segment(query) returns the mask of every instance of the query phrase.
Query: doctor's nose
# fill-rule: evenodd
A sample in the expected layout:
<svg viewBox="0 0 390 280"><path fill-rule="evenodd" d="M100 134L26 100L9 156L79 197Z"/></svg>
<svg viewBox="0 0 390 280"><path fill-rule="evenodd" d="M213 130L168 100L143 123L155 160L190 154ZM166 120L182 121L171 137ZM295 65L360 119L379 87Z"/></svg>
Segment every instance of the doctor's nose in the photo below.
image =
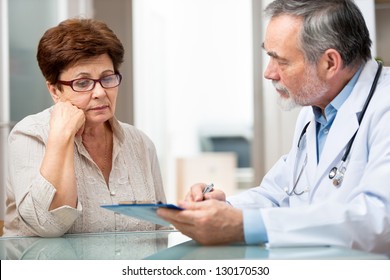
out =
<svg viewBox="0 0 390 280"><path fill-rule="evenodd" d="M280 78L279 71L278 73L278 68L275 61L271 58L271 59L268 63L266 68L264 72L264 78L268 79L269 80L274 80L278 81Z"/></svg>

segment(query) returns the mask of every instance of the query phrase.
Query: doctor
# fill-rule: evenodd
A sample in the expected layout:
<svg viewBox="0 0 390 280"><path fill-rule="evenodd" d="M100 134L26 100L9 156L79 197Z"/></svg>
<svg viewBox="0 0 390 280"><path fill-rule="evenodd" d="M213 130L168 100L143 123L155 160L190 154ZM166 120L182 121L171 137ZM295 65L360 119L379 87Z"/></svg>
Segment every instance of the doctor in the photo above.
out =
<svg viewBox="0 0 390 280"><path fill-rule="evenodd" d="M373 252L390 253L390 70L371 59L369 34L361 12L352 0L275 0L264 10L270 18L266 31L263 47L270 60L263 76L272 82L278 94L281 108L290 109L297 105L304 106L297 120L294 139L290 152L282 157L266 175L259 186L225 200L225 194L218 189L203 195L204 184L197 184L192 187L185 201L179 204L187 210L181 211L159 209L158 214L170 222L180 231L203 244L217 244L244 241L249 244L268 242L270 246L327 245L341 246Z"/></svg>

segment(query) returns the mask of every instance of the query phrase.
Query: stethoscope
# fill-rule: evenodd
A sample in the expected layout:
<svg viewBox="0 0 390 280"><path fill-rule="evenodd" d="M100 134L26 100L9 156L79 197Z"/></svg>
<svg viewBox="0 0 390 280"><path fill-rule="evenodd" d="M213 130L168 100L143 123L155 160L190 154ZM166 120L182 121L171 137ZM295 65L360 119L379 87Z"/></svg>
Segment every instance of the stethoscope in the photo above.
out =
<svg viewBox="0 0 390 280"><path fill-rule="evenodd" d="M288 192L288 188L285 188L285 191L288 196L296 195L298 196L302 195L305 191L305 190L298 193L296 190L298 183L299 182L307 163L307 157L308 159L307 152L304 159L304 161L300 170L297 177L293 179L294 184L292 190ZM304 127L300 135L297 147L299 152L300 148L301 150L301 146L302 138L305 136L308 125L309 127L310 122L310 120ZM299 166L298 165L298 157L299 159L298 155L295 160L295 166ZM297 167L293 168L295 169ZM296 172L293 173L296 174Z"/></svg>
<svg viewBox="0 0 390 280"><path fill-rule="evenodd" d="M373 95L375 91L383 66L382 62L378 61L378 68L376 73L369 93L362 110L358 118L359 127L352 137L348 143L340 163L337 167L335 165L330 171L328 177L332 182L334 186L338 187L342 184L346 170L348 156L350 155L350 152L356 136L358 132L365 113L367 109ZM307 152L301 169L297 177L294 181L293 187L291 191L285 190L288 196L296 195L298 196L303 194L306 190L299 192L296 191L296 188L301 177L303 173L305 167L307 163ZM300 135L298 143L298 149L300 149L300 144L302 139L306 133L307 128L310 123L309 121L304 127Z"/></svg>

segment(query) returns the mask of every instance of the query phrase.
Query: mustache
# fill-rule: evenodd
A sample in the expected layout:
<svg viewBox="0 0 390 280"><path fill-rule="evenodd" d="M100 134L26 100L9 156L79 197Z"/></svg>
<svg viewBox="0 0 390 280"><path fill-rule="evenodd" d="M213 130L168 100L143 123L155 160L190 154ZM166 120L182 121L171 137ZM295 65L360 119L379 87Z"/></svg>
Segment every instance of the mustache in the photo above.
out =
<svg viewBox="0 0 390 280"><path fill-rule="evenodd" d="M289 94L289 91L285 87L281 85L276 81L272 81L272 83L276 90L284 92L285 94Z"/></svg>

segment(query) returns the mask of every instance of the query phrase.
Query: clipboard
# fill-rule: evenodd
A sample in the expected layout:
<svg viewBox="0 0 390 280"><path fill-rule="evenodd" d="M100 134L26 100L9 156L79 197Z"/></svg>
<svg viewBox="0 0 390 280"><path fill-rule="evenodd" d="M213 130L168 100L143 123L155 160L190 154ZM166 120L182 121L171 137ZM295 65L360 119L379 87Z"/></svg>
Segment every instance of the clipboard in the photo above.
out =
<svg viewBox="0 0 390 280"><path fill-rule="evenodd" d="M158 216L157 216L156 212L158 208L166 208L178 210L182 210L184 209L172 204L161 203L139 202L120 202L119 204L105 205L101 205L102 208L106 209L128 216L134 217L141 220L145 220L155 224L158 224L164 226L168 226L171 224Z"/></svg>

